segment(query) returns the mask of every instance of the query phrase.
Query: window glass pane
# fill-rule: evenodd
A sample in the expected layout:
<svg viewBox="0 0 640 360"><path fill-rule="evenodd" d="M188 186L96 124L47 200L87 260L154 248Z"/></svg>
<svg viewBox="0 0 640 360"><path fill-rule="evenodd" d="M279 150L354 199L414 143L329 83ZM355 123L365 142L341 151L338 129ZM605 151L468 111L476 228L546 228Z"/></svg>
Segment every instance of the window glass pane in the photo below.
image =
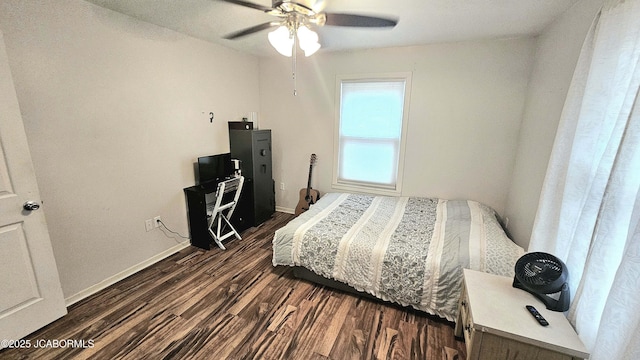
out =
<svg viewBox="0 0 640 360"><path fill-rule="evenodd" d="M340 133L343 136L373 138L397 138L401 137L404 94L404 81L383 81L379 82L343 82L342 89Z"/></svg>
<svg viewBox="0 0 640 360"><path fill-rule="evenodd" d="M394 185L396 180L397 159L398 157L396 143L387 141L383 142L343 139L341 152L342 158L340 173L340 178L343 180L389 185Z"/></svg>

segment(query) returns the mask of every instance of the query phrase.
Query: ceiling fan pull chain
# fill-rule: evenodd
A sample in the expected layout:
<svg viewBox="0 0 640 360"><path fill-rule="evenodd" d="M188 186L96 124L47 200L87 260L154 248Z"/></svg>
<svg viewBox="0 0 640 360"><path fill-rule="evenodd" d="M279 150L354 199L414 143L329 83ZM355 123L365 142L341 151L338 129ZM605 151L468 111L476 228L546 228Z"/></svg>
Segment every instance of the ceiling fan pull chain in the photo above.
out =
<svg viewBox="0 0 640 360"><path fill-rule="evenodd" d="M293 47L292 66L292 71L293 87L294 87L293 91L293 95L297 97L297 81L296 77L297 63L297 55L296 57L297 51L297 37L294 33L293 39L294 39Z"/></svg>

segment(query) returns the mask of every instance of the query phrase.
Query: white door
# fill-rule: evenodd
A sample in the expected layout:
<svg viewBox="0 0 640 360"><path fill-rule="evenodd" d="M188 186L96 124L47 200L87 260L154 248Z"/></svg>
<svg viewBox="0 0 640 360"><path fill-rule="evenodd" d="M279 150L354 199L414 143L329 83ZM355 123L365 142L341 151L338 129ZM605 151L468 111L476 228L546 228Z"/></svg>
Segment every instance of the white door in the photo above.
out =
<svg viewBox="0 0 640 360"><path fill-rule="evenodd" d="M10 71L3 37L0 31L0 340L16 340L21 338L66 314L66 308L42 207L41 209L25 210L25 203L30 202L40 205L39 193L19 107ZM7 347L7 343L2 341L0 348Z"/></svg>

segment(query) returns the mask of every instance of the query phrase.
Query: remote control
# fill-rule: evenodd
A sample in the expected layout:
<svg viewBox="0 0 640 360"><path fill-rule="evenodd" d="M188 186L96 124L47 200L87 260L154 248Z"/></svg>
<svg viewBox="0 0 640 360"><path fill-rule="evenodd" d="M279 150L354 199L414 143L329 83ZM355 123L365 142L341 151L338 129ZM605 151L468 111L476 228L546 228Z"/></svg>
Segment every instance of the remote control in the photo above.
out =
<svg viewBox="0 0 640 360"><path fill-rule="evenodd" d="M536 308L530 305L526 305L527 310L529 311L540 324L540 325L544 326L548 326L549 324L543 316L538 312Z"/></svg>

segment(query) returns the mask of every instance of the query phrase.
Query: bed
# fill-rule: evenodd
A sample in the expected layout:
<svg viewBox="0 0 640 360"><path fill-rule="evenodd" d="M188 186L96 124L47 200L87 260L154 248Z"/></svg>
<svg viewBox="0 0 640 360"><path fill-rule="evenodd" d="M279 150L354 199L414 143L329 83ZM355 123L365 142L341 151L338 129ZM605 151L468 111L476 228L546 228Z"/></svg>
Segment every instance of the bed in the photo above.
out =
<svg viewBox="0 0 640 360"><path fill-rule="evenodd" d="M291 266L309 271L320 279L335 281L359 292L455 321L462 280L462 267L512 277L514 264L525 251L506 236L492 208L478 202L466 200L451 200L417 197L395 197L342 193L328 193L307 211L276 231L273 240L273 266Z"/></svg>

